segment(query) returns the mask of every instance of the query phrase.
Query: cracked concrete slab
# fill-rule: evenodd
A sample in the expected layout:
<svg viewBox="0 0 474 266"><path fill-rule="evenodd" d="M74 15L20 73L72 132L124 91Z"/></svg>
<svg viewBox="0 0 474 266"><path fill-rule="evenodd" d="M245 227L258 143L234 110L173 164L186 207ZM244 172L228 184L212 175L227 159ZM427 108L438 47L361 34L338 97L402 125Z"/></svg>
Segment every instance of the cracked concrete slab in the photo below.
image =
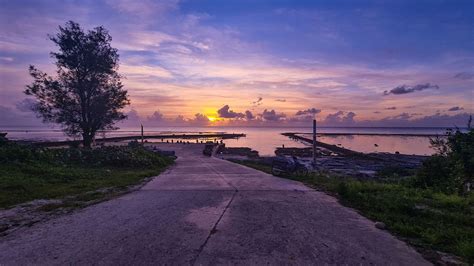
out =
<svg viewBox="0 0 474 266"><path fill-rule="evenodd" d="M419 265L428 264L414 250L388 233L375 228L372 222L364 218L355 212L340 205L332 198L320 192L268 191L244 191L237 193L231 205L217 226L215 231L197 260L197 265L227 264L230 260L232 264L259 265L291 264L298 265L324 264L337 265L371 264L382 265L388 264L407 265Z"/></svg>
<svg viewBox="0 0 474 266"><path fill-rule="evenodd" d="M85 265L95 264L118 265L151 264L161 263L185 264L197 257L197 251L209 234L234 192L230 191L138 191L114 200L88 207L73 214L17 231L5 237L0 240L0 265L25 265L29 264L52 265L62 265L66 264Z"/></svg>

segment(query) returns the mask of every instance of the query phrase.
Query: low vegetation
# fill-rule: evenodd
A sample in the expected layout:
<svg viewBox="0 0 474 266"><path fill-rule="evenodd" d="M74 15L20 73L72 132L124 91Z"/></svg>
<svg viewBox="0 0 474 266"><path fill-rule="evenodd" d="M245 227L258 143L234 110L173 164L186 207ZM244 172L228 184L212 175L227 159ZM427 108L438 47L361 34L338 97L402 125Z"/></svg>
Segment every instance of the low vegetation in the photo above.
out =
<svg viewBox="0 0 474 266"><path fill-rule="evenodd" d="M468 124L468 132L463 132L459 129L455 130L449 130L444 137L438 137L431 140L432 147L436 149L437 153L424 162L423 166L414 179L414 185L417 187L423 187L446 193L469 194L473 188L474 174L474 130L471 126L472 117Z"/></svg>
<svg viewBox="0 0 474 266"><path fill-rule="evenodd" d="M119 147L102 147L91 149L68 148L54 149L36 148L32 146L18 144L11 142L2 142L0 146L0 208L7 208L17 204L37 199L59 199L69 196L80 196L85 193L107 188L124 188L130 185L137 184L145 178L157 175L173 162L173 159L166 158L145 149L139 145ZM86 197L97 197L106 196L101 193L89 193Z"/></svg>
<svg viewBox="0 0 474 266"><path fill-rule="evenodd" d="M303 176L289 175L284 177L300 181L312 187L322 190L339 198L341 203L358 210L363 215L375 221L380 221L384 223L387 229L420 249L434 261L438 261L439 255L432 250L450 253L458 256L470 263L474 263L474 193L468 189L472 181L474 158L474 130L470 127L468 132L455 131L449 132L446 137L434 139L431 143L439 152L424 162L421 169L408 178L393 178L399 176L403 176L408 173L400 174L403 169L384 169L375 180L363 181L348 177L338 177L322 174L312 174ZM257 161L236 161L242 164L271 174L271 166Z"/></svg>

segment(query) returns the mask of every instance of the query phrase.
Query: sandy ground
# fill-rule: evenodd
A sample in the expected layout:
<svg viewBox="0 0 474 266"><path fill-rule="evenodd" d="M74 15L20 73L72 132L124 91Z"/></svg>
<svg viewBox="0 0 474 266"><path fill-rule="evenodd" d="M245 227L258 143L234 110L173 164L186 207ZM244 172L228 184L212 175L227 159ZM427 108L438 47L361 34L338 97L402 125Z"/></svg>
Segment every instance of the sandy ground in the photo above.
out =
<svg viewBox="0 0 474 266"><path fill-rule="evenodd" d="M240 165L214 158L201 156L202 145L159 144L165 149L176 150L179 157L175 166L146 185L140 190L112 200L88 207L77 212L19 230L0 239L0 265L34 264L54 265L61 264L98 264L115 265L144 264L195 264L199 265L218 264L385 264L408 265L422 265L429 264L418 253L386 232L375 228L373 223L353 211L338 204L334 198L306 187L298 182L278 178Z"/></svg>

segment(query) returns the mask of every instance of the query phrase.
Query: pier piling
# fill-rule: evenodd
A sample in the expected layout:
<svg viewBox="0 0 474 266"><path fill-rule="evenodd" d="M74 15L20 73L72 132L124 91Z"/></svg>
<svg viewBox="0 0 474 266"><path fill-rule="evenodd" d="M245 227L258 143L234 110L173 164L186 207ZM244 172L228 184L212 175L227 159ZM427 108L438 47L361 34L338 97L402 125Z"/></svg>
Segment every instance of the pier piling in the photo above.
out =
<svg viewBox="0 0 474 266"><path fill-rule="evenodd" d="M313 119L313 134L312 138L313 136L312 142L313 146L312 144L313 152L313 165L315 168L316 164L316 151L317 153L316 146L316 119Z"/></svg>

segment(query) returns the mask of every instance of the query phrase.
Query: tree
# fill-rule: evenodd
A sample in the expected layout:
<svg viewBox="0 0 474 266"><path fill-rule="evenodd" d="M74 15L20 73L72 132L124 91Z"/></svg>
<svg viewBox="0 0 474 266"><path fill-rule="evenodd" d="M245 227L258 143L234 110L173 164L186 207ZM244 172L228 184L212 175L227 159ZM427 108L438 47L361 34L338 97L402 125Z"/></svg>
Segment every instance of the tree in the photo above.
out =
<svg viewBox="0 0 474 266"><path fill-rule="evenodd" d="M25 94L36 97L36 102L31 109L46 122L60 124L67 135L74 136L82 135L84 147L90 147L98 130L108 130L117 129L113 124L127 117L120 110L130 103L127 94L120 80L121 76L117 73L119 58L117 49L111 47L111 37L106 29L102 27L97 27L87 32L83 31L78 23L69 20L64 27L59 26L59 33L48 37L59 47L59 52L51 52L51 57L55 59L57 77L54 78L30 65L29 70L30 75L34 78L34 82L26 87Z"/></svg>

